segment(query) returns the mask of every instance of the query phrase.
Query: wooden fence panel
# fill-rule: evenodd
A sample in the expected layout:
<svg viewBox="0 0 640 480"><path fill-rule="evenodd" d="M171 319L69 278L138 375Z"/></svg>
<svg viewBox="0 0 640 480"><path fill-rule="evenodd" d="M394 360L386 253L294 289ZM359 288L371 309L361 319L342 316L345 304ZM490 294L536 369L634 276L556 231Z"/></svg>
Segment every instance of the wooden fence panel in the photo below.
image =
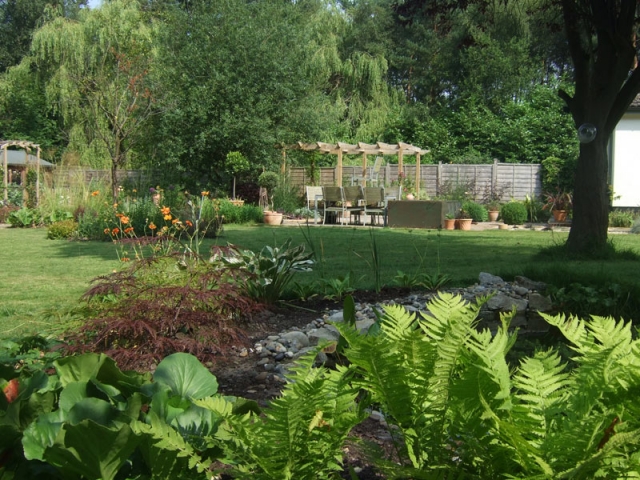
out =
<svg viewBox="0 0 640 480"><path fill-rule="evenodd" d="M465 186L474 195L476 200L481 200L485 191L502 189L505 191L504 200L514 199L522 200L528 196L540 196L542 192L541 178L542 172L540 164L509 164L496 162L492 164L467 165L463 164L428 164L422 165L420 170L421 190L430 197L434 197L446 190L450 190L456 187ZM387 164L380 169L378 181L380 185L389 186L398 180L398 164ZM361 183L362 171L361 166L343 166L343 185L348 185ZM289 167L291 183L301 187L312 183L306 174L304 167ZM320 178L319 185L336 185L335 167L320 168ZM416 164L404 164L404 170L405 176L415 182Z"/></svg>

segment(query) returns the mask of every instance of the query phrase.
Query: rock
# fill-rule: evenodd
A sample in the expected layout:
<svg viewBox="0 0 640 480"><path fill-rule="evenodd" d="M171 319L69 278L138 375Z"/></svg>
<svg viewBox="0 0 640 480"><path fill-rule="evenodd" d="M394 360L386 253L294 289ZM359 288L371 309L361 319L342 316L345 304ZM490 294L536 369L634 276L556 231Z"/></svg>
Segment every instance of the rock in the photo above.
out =
<svg viewBox="0 0 640 480"><path fill-rule="evenodd" d="M549 296L544 296L538 293L531 293L528 295L529 303L529 309L534 311L545 312L551 311L553 309L553 305L551 300Z"/></svg>
<svg viewBox="0 0 640 480"><path fill-rule="evenodd" d="M288 341L292 345L296 346L296 348L300 348L309 346L309 340L308 336L304 333L299 331L292 331L282 335L281 339Z"/></svg>
<svg viewBox="0 0 640 480"><path fill-rule="evenodd" d="M243 357L249 356L248 355L248 350L246 348L242 348L240 352L239 351L238 356Z"/></svg>
<svg viewBox="0 0 640 480"><path fill-rule="evenodd" d="M546 289L546 285L544 282L540 282L534 281L526 277L522 276L515 276L515 282L521 286L526 288L530 290L543 291Z"/></svg>
<svg viewBox="0 0 640 480"><path fill-rule="evenodd" d="M309 345L317 345L321 341L336 341L339 339L339 335L335 329L332 330L327 327L320 327L322 328L315 329L309 332L308 335Z"/></svg>
<svg viewBox="0 0 640 480"><path fill-rule="evenodd" d="M356 322L356 328L360 333L364 333L368 332L369 328L375 323L374 319L368 318L370 319L366 319L362 320Z"/></svg>
<svg viewBox="0 0 640 480"><path fill-rule="evenodd" d="M327 320L333 322L340 322L344 321L344 316L343 311L338 311L329 316Z"/></svg>
<svg viewBox="0 0 640 480"><path fill-rule="evenodd" d="M258 382L265 382L268 378L270 374L271 373L264 371L266 372L262 372L257 375L256 376L254 380Z"/></svg>
<svg viewBox="0 0 640 480"><path fill-rule="evenodd" d="M530 290L526 288L521 286L514 286L513 289L514 292L519 295L524 297L524 296L528 295L529 291Z"/></svg>
<svg viewBox="0 0 640 480"><path fill-rule="evenodd" d="M485 272L481 272L479 275L479 282L483 285L490 285L504 283L504 281L501 277L490 274Z"/></svg>
<svg viewBox="0 0 640 480"><path fill-rule="evenodd" d="M275 355L274 359L277 361L280 361L284 359L285 357L285 353L283 352L281 352L276 355Z"/></svg>
<svg viewBox="0 0 640 480"><path fill-rule="evenodd" d="M521 298L517 299L509 296L502 293L499 293L489 299L486 305L491 310L496 310L505 312L510 311L515 307L517 312L523 312L527 309L528 304L527 300Z"/></svg>

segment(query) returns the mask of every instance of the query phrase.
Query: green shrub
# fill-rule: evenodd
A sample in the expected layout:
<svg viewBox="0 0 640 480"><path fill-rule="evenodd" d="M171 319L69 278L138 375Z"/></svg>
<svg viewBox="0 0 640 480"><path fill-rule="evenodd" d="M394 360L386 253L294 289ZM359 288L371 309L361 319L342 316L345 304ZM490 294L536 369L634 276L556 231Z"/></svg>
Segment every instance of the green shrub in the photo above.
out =
<svg viewBox="0 0 640 480"><path fill-rule="evenodd" d="M484 205L471 201L467 201L462 204L462 209L466 211L470 215L474 222L484 222L488 221L488 212Z"/></svg>
<svg viewBox="0 0 640 480"><path fill-rule="evenodd" d="M551 214L550 209L544 208L545 204L540 200L534 197L527 195L523 203L526 209L527 213L527 221L534 223L539 222L547 222Z"/></svg>
<svg viewBox="0 0 640 480"><path fill-rule="evenodd" d="M229 200L221 199L220 202L220 214L223 218L223 224L236 224L257 223L262 222L262 209L255 205L247 204L240 206L233 205Z"/></svg>
<svg viewBox="0 0 640 480"><path fill-rule="evenodd" d="M52 240L63 239L67 239L71 238L76 234L78 227L78 223L71 219L59 221L49 225L47 231L47 238Z"/></svg>
<svg viewBox="0 0 640 480"><path fill-rule="evenodd" d="M441 293L426 307L427 315L418 315L396 305L387 307L378 322L366 334L346 323L334 323L348 344L343 353L361 379L353 383L369 392L369 401L385 412L389 424L395 426L402 439L396 443L400 461L380 462L391 478L623 478L638 470L637 453L640 442L640 425L635 393L640 387L640 377L636 373L640 355L640 344L629 323L595 316L586 321L575 318L543 316L571 345L575 367L569 373L565 359L554 349L537 351L514 366L507 362L506 355L518 339L510 329L511 316L503 316L496 331L477 329L478 305L469 305L462 297Z"/></svg>
<svg viewBox="0 0 640 480"><path fill-rule="evenodd" d="M501 218L503 219L504 223L511 225L520 225L526 222L528 217L527 209L523 203L515 201L511 201L501 207L500 214Z"/></svg>
<svg viewBox="0 0 640 480"><path fill-rule="evenodd" d="M14 227L24 228L31 227L38 225L41 221L39 212L35 209L24 207L16 211L11 212L8 219L9 223Z"/></svg>
<svg viewBox="0 0 640 480"><path fill-rule="evenodd" d="M609 213L609 227L623 227L627 228L632 226L634 222L634 216L631 212L625 211L615 210Z"/></svg>

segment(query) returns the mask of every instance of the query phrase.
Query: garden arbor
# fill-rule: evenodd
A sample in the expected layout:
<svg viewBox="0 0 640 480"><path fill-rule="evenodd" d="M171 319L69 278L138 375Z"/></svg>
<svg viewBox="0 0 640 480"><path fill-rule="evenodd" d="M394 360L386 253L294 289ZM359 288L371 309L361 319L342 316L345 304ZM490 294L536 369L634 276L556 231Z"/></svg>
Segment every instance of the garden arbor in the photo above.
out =
<svg viewBox="0 0 640 480"><path fill-rule="evenodd" d="M18 140L0 140L0 149L2 149L3 163L3 182L4 194L3 198L6 204L8 200L8 152L7 154L8 147L19 147L25 151L25 166L28 166L29 162L29 154L32 149L36 149L36 204L39 200L40 163L40 154L41 150L39 145L31 142Z"/></svg>
<svg viewBox="0 0 640 480"><path fill-rule="evenodd" d="M416 190L419 191L420 187L420 161L422 155L429 153L429 150L404 143L390 144L379 142L374 145L358 142L356 145L340 142L333 144L321 142L311 143L305 143L299 142L295 145L289 146L288 148L312 152L315 151L325 154L333 154L337 155L336 175L337 179L337 186L342 186L342 177L343 155L347 154L352 155L362 155L362 175L366 183L367 155L393 155L398 157L398 173L403 172L403 160L404 156L416 155L416 175L415 182Z"/></svg>

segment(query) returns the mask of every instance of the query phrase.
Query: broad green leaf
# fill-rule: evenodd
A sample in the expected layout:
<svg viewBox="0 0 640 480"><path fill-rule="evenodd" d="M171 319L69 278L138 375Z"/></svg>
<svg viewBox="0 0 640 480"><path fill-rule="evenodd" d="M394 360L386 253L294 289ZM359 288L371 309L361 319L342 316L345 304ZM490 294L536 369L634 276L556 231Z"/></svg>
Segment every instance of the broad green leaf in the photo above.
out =
<svg viewBox="0 0 640 480"><path fill-rule="evenodd" d="M201 399L213 395L217 393L218 385L216 377L207 370L194 356L183 353L175 353L162 360L156 369L153 376L154 382L163 383L171 388L172 392L185 398L196 399Z"/></svg>
<svg viewBox="0 0 640 480"><path fill-rule="evenodd" d="M73 425L79 424L85 420L89 419L101 425L106 426L112 423L118 416L117 410L110 404L104 400L93 398L86 398L81 400L72 407L68 413L68 421Z"/></svg>
<svg viewBox="0 0 640 480"><path fill-rule="evenodd" d="M77 403L86 398L88 398L87 391L87 382L85 381L78 382L78 380L67 384L60 393L59 402L59 408L67 414L73 407Z"/></svg>
<svg viewBox="0 0 640 480"><path fill-rule="evenodd" d="M89 353L77 356L70 356L56 360L54 363L60 379L61 384L64 386L72 382L86 381L96 377L100 367L107 357L102 354Z"/></svg>
<svg viewBox="0 0 640 480"><path fill-rule="evenodd" d="M24 432L22 442L25 458L29 460L37 460L44 461L44 454L46 449L54 444L56 439L62 428L62 421L60 411L41 417L38 421L31 424Z"/></svg>
<svg viewBox="0 0 640 480"><path fill-rule="evenodd" d="M58 441L45 451L44 459L59 469L65 478L69 475L80 475L89 480L110 480L114 479L118 471L137 447L139 440L128 425L123 425L118 428L111 428L100 425L90 420L86 420L76 425L65 424L63 428L63 444Z"/></svg>

